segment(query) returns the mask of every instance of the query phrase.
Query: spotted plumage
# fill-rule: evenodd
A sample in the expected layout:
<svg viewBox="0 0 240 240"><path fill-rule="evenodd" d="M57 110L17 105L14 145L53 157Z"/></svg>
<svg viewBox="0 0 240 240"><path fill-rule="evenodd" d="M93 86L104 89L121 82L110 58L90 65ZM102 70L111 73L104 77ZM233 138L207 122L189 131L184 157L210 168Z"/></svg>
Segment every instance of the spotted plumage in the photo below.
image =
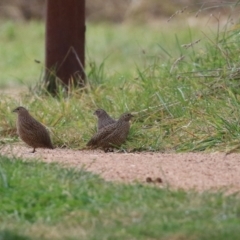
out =
<svg viewBox="0 0 240 240"><path fill-rule="evenodd" d="M106 126L116 122L116 120L115 120L109 116L107 112L105 110L101 109L97 109L94 113L97 117L98 118L98 122L97 127L98 127L98 131L103 128L106 127Z"/></svg>
<svg viewBox="0 0 240 240"><path fill-rule="evenodd" d="M133 115L129 113L122 114L118 121L100 129L90 140L87 144L88 147L95 148L101 148L105 150L112 147L119 147L125 142L129 132L130 128L130 124L129 122Z"/></svg>
<svg viewBox="0 0 240 240"><path fill-rule="evenodd" d="M45 127L39 122L35 119L29 114L28 110L23 107L20 106L13 110L13 112L17 113L17 119L16 123L17 127L17 132L20 138L28 145L34 148L32 152L34 153L36 148L47 148L52 149L54 148L51 141L49 134Z"/></svg>

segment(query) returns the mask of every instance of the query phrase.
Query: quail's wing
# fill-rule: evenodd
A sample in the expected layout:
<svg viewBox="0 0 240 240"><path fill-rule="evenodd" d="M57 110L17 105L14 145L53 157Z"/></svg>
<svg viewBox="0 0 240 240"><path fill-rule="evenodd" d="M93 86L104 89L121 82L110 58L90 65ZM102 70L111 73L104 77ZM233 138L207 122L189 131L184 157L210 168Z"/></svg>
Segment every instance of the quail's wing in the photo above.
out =
<svg viewBox="0 0 240 240"><path fill-rule="evenodd" d="M36 120L34 118L32 122L31 122L32 127L34 130L36 137L40 143L41 142L43 145L50 146L52 145L50 137L48 132L45 126Z"/></svg>
<svg viewBox="0 0 240 240"><path fill-rule="evenodd" d="M99 119L98 124L98 130L99 130L111 124L116 123L116 120L113 119L109 116L107 116L103 119Z"/></svg>
<svg viewBox="0 0 240 240"><path fill-rule="evenodd" d="M105 138L115 130L117 126L116 123L112 123L114 124L111 124L105 127L100 129L90 140L87 144L87 146L94 146L98 145L98 142Z"/></svg>
<svg viewBox="0 0 240 240"><path fill-rule="evenodd" d="M27 134L37 136L37 134L43 127L43 125L35 119L33 117L29 116L27 118L23 117L25 118L20 118L18 121L18 125L21 130Z"/></svg>
<svg viewBox="0 0 240 240"><path fill-rule="evenodd" d="M108 120L109 121L108 124L112 124L118 122L116 120L110 117Z"/></svg>
<svg viewBox="0 0 240 240"><path fill-rule="evenodd" d="M109 134L104 138L101 139L100 144L101 145L103 143L110 143L117 146L122 144L126 139L129 132L130 127L129 123L126 123L121 125Z"/></svg>

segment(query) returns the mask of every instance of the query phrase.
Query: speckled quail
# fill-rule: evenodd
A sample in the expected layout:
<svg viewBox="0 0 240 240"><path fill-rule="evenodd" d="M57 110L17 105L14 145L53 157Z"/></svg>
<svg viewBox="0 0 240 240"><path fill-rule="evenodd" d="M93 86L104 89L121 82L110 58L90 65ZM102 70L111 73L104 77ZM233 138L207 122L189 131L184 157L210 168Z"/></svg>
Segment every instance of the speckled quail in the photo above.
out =
<svg viewBox="0 0 240 240"><path fill-rule="evenodd" d="M98 130L99 130L105 127L106 126L116 122L116 120L115 120L109 116L107 112L105 110L101 109L97 109L94 113L97 117L98 119Z"/></svg>
<svg viewBox="0 0 240 240"><path fill-rule="evenodd" d="M17 119L16 126L17 124L17 132L20 138L27 144L32 147L33 147L33 149L32 153L34 153L36 148L47 148L51 149L55 148L53 146L48 132L44 126L30 115L28 111L28 110L23 107L20 106L12 111L18 114Z"/></svg>
<svg viewBox="0 0 240 240"><path fill-rule="evenodd" d="M130 128L130 124L129 122L133 115L129 113L122 114L118 121L103 128L98 131L90 140L87 144L88 147L95 148L101 148L105 150L112 147L118 147L122 145L125 141L128 135Z"/></svg>

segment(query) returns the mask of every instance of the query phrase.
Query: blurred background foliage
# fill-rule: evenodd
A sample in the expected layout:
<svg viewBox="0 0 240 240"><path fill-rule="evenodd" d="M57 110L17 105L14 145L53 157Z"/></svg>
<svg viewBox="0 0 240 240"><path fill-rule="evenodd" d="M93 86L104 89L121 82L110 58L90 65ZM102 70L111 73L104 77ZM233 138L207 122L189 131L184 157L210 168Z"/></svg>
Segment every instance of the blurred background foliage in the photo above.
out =
<svg viewBox="0 0 240 240"><path fill-rule="evenodd" d="M170 17L175 14L184 12L186 16L190 14L196 15L212 13L215 11L220 11L227 14L232 10L233 2L228 0L227 1L217 0L213 1L195 0L167 0L169 1L154 0L86 0L86 17L88 21L95 22L103 21L108 22L121 23L127 21L134 21L141 22ZM0 0L0 18L9 18L18 21L34 20L38 19L40 20L45 18L45 6L46 0Z"/></svg>

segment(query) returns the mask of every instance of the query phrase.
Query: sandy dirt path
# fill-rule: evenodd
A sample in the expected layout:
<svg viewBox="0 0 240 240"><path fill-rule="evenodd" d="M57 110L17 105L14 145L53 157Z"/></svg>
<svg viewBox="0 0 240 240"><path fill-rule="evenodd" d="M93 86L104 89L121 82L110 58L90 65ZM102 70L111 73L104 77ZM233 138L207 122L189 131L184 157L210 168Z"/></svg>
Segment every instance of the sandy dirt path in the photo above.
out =
<svg viewBox="0 0 240 240"><path fill-rule="evenodd" d="M88 171L99 174L105 179L109 181L120 181L130 183L138 181L150 184L156 184L162 187L166 187L186 189L194 189L200 191L207 190L226 189L230 192L235 192L240 190L240 154L231 154L227 156L223 153L183 153L179 154L153 153L105 153L101 151L86 150L84 151L76 151L68 149L56 149L52 150L42 149L37 149L36 153L30 153L31 149L23 145L12 145L10 146L4 146L1 150L1 154L10 156L21 157L25 159L39 159L45 162L57 162L64 165L79 168L83 168Z"/></svg>

